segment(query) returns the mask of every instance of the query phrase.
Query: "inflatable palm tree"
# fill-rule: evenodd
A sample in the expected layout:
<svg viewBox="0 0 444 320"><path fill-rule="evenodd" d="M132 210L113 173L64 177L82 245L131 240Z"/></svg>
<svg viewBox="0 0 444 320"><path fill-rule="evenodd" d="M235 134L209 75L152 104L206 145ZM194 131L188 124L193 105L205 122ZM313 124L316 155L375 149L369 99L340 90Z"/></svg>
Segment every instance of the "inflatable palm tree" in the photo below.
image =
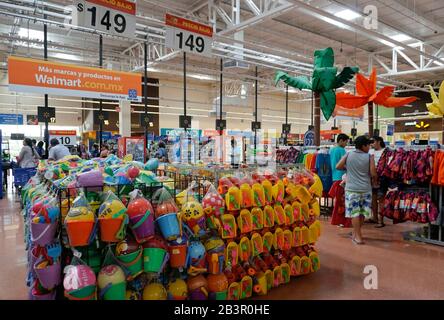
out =
<svg viewBox="0 0 444 320"><path fill-rule="evenodd" d="M431 115L443 116L444 114L444 81L442 81L439 91L439 98L436 94L432 86L429 85L430 92L432 100L432 103L427 103L427 107Z"/></svg>
<svg viewBox="0 0 444 320"><path fill-rule="evenodd" d="M306 76L290 77L287 73L280 71L276 73L275 80L276 85L281 79L288 85L301 90L304 89L309 89L319 96L320 100L320 107L326 120L330 118L333 113L336 103L336 98L335 89L336 89L341 87L352 79L355 73L359 71L358 67L346 67L337 75L338 68L333 66L334 64L334 51L331 47L324 49L314 51L314 68L311 81Z"/></svg>
<svg viewBox="0 0 444 320"><path fill-rule="evenodd" d="M354 109L362 107L366 104L368 105L369 125L369 135L373 134L373 104L381 105L389 108L400 107L417 100L417 97L412 96L410 97L392 97L395 87L391 86L386 86L377 91L376 87L377 79L376 69L374 67L368 79L360 73L357 74L356 79L356 91L357 95L349 94L351 93L339 92L336 96L336 104L347 109Z"/></svg>

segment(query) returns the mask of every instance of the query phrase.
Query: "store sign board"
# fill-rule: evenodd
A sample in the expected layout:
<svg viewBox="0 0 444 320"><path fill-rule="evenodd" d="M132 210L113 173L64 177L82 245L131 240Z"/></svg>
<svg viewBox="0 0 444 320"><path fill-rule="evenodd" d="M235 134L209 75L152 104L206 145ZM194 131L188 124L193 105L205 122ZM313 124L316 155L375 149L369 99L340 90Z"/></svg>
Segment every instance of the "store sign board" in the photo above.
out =
<svg viewBox="0 0 444 320"><path fill-rule="evenodd" d="M76 0L74 2L75 10L73 10L73 24L79 26L94 29L114 35L133 38L135 36L136 24L136 3L125 0Z"/></svg>
<svg viewBox="0 0 444 320"><path fill-rule="evenodd" d="M8 61L9 91L14 91L40 93L103 99L118 100L141 101L141 78L139 74L126 72L114 71L97 68L79 66L34 59L25 58L13 56L9 56Z"/></svg>
<svg viewBox="0 0 444 320"><path fill-rule="evenodd" d="M393 136L394 132L394 126L395 125L389 124L387 126L387 136Z"/></svg>
<svg viewBox="0 0 444 320"><path fill-rule="evenodd" d="M180 128L161 128L160 133L161 136L175 137L179 137L180 135L184 133L184 129ZM191 135L192 138L199 139L202 133L202 130L198 129L189 129L188 128L187 133Z"/></svg>
<svg viewBox="0 0 444 320"><path fill-rule="evenodd" d="M189 20L169 14L166 14L165 18L166 30L166 34L165 43L167 47L176 50L182 50L185 52L200 54L206 56L211 56L212 44L213 38L212 40L213 31L211 26L206 25Z"/></svg>
<svg viewBox="0 0 444 320"><path fill-rule="evenodd" d="M60 144L62 144L66 146L72 146L78 144L77 138L77 134L75 130L49 130L49 138L50 140L54 138L58 140Z"/></svg>
<svg viewBox="0 0 444 320"><path fill-rule="evenodd" d="M38 120L38 116L36 115L29 115L29 113L26 117L27 125L38 125L39 121Z"/></svg>
<svg viewBox="0 0 444 320"><path fill-rule="evenodd" d="M362 107L355 109L350 109L344 108L340 106L336 106L334 110L333 115L336 119L353 120L359 121L363 121L364 117L364 107Z"/></svg>
<svg viewBox="0 0 444 320"><path fill-rule="evenodd" d="M23 125L23 115L19 114L0 114L0 125Z"/></svg>

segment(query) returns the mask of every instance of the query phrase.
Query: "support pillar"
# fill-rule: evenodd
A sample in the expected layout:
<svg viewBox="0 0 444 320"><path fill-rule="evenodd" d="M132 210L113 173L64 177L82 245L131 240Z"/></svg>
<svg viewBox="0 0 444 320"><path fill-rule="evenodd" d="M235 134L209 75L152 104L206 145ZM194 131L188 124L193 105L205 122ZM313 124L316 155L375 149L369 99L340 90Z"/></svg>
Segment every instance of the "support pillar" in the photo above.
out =
<svg viewBox="0 0 444 320"><path fill-rule="evenodd" d="M374 128L374 106L372 101L368 102L368 134L371 138L373 136Z"/></svg>
<svg viewBox="0 0 444 320"><path fill-rule="evenodd" d="M321 116L320 111L320 94L316 92L314 92L314 111L313 109L314 117L314 134L315 138L314 139L314 143L316 146L320 146L320 129L321 123L320 118Z"/></svg>
<svg viewBox="0 0 444 320"><path fill-rule="evenodd" d="M131 102L129 101L120 101L119 104L120 109L119 116L119 134L123 137L127 137L131 136Z"/></svg>

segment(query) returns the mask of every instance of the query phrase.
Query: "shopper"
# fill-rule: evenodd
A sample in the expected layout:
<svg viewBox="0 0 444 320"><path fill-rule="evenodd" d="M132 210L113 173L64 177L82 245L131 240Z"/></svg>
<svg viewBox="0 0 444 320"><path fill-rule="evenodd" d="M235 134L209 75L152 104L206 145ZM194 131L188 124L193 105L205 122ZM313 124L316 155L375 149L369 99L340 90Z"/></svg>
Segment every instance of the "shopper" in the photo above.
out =
<svg viewBox="0 0 444 320"><path fill-rule="evenodd" d="M80 158L85 159L89 159L90 157L89 153L85 144L81 143L78 148L78 154Z"/></svg>
<svg viewBox="0 0 444 320"><path fill-rule="evenodd" d="M38 160L41 158L35 149L32 144L32 140L29 138L25 138L23 141L23 146L18 156L17 157L17 164L22 168L32 168L37 166Z"/></svg>
<svg viewBox="0 0 444 320"><path fill-rule="evenodd" d="M108 145L104 144L102 144L101 148L100 157L102 158L106 158L109 154L109 149Z"/></svg>
<svg viewBox="0 0 444 320"><path fill-rule="evenodd" d="M343 178L345 171L336 169L337 164L346 153L345 148L348 145L349 137L345 134L342 133L337 136L337 142L336 146L331 149L329 153L330 155L330 160L332 175L332 185L329 191L329 197L334 198L334 204L331 222L332 225L336 225L340 227L350 228L352 225L351 219L345 218L345 193L343 185Z"/></svg>
<svg viewBox="0 0 444 320"><path fill-rule="evenodd" d="M59 143L58 139L54 138L50 140L50 147L48 155L48 160L58 161L66 156L70 155L70 153L69 149L65 146Z"/></svg>
<svg viewBox="0 0 444 320"><path fill-rule="evenodd" d="M371 208L372 204L372 178L376 178L376 169L374 159L374 155L369 155L370 145L374 142L365 136L360 136L355 139L355 150L348 153L340 160L336 167L339 170L346 170L347 176L345 191L345 214L347 218L351 218L354 230L352 237L353 242L357 244L364 244L361 229L365 218L371 217L372 212Z"/></svg>
<svg viewBox="0 0 444 320"><path fill-rule="evenodd" d="M383 219L383 215L378 214L382 212L383 200L386 193L388 189L388 181L383 177L376 177L373 184L374 186L372 194L372 205L373 217L371 222L377 223L376 228L380 228L385 226ZM386 147L383 138L379 136L376 136L373 138L374 142L372 148L369 153L374 155L375 167L377 167L380 158Z"/></svg>
<svg viewBox="0 0 444 320"><path fill-rule="evenodd" d="M230 140L231 148L231 166L234 168L238 167L237 166L236 152L237 142L234 136L231 136L231 142ZM257 150L253 151L256 152L256 151Z"/></svg>
<svg viewBox="0 0 444 320"><path fill-rule="evenodd" d="M44 146L44 142L43 141L39 141L37 144L36 150L40 157L41 158L43 158L45 151L43 147Z"/></svg>
<svg viewBox="0 0 444 320"><path fill-rule="evenodd" d="M158 148L154 156L162 162L167 162L167 157L168 159L165 143L162 141L161 140L158 144Z"/></svg>
<svg viewBox="0 0 444 320"><path fill-rule="evenodd" d="M99 147L97 143L94 143L92 146L91 151L90 149L91 157L94 158L98 158L100 155Z"/></svg>

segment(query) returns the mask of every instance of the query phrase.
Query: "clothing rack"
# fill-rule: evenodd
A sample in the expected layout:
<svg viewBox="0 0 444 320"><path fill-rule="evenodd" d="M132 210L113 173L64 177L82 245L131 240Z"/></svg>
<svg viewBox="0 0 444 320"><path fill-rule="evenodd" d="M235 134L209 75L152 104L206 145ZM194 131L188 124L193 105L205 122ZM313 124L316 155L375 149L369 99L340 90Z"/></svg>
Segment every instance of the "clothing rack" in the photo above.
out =
<svg viewBox="0 0 444 320"><path fill-rule="evenodd" d="M434 222L430 223L426 226L418 228L413 231L407 232L404 234L404 238L410 240L442 246L444 246L443 231L444 217L444 207L443 209L444 201L443 186L439 186L430 184L428 188L422 188L418 186L412 186L412 188L407 187L408 190L421 190L428 189L428 191L431 196L433 202L437 203L439 212L437 220ZM425 150L426 148L430 148L433 150L440 150L440 145L410 145L408 146L403 146L398 148L402 148L405 150L411 149L412 150Z"/></svg>

